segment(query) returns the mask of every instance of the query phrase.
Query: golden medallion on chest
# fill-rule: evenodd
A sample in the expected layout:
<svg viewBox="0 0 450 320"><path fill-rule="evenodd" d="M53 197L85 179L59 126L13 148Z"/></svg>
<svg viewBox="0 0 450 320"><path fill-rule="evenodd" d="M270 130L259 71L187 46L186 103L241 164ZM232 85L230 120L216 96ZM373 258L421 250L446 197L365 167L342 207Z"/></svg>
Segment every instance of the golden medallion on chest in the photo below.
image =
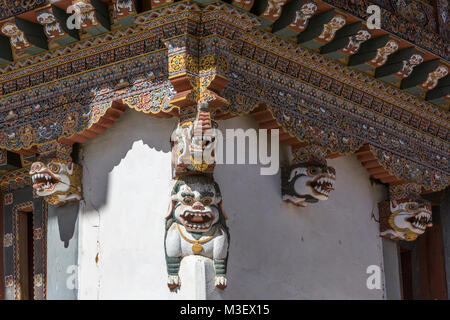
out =
<svg viewBox="0 0 450 320"><path fill-rule="evenodd" d="M203 250L203 246L199 243L197 242L192 245L192 252L196 255L200 254Z"/></svg>
<svg viewBox="0 0 450 320"><path fill-rule="evenodd" d="M205 239L201 240L192 240L188 238L183 234L181 229L180 228L179 224L177 224L177 227L180 234L182 238L188 242L193 244L192 247L192 251L194 255L198 255L202 253L203 249L203 248L202 244L207 242L211 240L213 237L216 231L217 227L215 227L212 233L212 235Z"/></svg>

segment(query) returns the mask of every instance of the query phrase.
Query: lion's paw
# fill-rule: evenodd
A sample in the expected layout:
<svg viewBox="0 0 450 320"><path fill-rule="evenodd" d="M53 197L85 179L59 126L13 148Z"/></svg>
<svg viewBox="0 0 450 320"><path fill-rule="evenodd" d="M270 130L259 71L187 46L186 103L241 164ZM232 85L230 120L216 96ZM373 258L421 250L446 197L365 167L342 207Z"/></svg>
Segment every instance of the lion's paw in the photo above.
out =
<svg viewBox="0 0 450 320"><path fill-rule="evenodd" d="M227 286L227 280L225 276L221 275L222 276L216 276L215 279L215 286L219 289L224 290Z"/></svg>
<svg viewBox="0 0 450 320"><path fill-rule="evenodd" d="M168 286L171 291L176 291L180 286L180 279L178 275L169 275L168 278L168 283L167 281Z"/></svg>

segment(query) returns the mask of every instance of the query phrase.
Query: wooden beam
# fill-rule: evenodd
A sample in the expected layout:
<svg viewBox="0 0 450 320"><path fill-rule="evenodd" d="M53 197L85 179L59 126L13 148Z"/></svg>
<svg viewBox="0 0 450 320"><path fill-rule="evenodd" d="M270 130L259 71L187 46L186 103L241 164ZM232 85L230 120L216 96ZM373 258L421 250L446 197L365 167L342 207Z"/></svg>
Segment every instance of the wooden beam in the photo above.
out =
<svg viewBox="0 0 450 320"><path fill-rule="evenodd" d="M297 145L301 144L301 143L298 138L294 137L289 138L291 139L287 139L283 141L282 142L283 145Z"/></svg>
<svg viewBox="0 0 450 320"><path fill-rule="evenodd" d="M350 24L345 26L336 32L334 39L320 48L320 53L328 55L346 47L350 40L350 37L356 34L360 30L362 26L362 22L355 22L357 23Z"/></svg>
<svg viewBox="0 0 450 320"><path fill-rule="evenodd" d="M403 78L397 77L389 81L393 75L400 71L404 65L403 61L408 61L415 51L415 47L409 47L402 50L400 50L389 56L387 62L383 65L375 69L375 77L380 79L386 81L393 83L398 81Z"/></svg>
<svg viewBox="0 0 450 320"><path fill-rule="evenodd" d="M372 153L371 152L368 154L357 154L357 157L359 161L364 162L375 160L376 160Z"/></svg>
<svg viewBox="0 0 450 320"><path fill-rule="evenodd" d="M373 174L372 173L372 177L376 179L381 179L395 177L389 173L390 172L387 172L387 171L383 173Z"/></svg>
<svg viewBox="0 0 450 320"><path fill-rule="evenodd" d="M433 71L438 67L439 63L439 59L432 60L426 61L415 67L412 73L406 78L402 80L400 88L414 93L417 92L413 88L425 82L429 73Z"/></svg>
<svg viewBox="0 0 450 320"><path fill-rule="evenodd" d="M382 181L384 183L392 183L397 182L400 180L397 177L393 176L386 178L381 178L380 181Z"/></svg>
<svg viewBox="0 0 450 320"><path fill-rule="evenodd" d="M0 35L0 65L9 63L13 61L13 56L12 52L9 38L6 37L2 35Z"/></svg>
<svg viewBox="0 0 450 320"><path fill-rule="evenodd" d="M280 17L272 26L272 33L273 33L286 38L289 39L296 36L304 30L305 30L312 16L317 10L317 4L301 0L292 0L286 4L283 8L282 13ZM308 12L308 14L309 15L305 15L304 12ZM298 15L302 18L297 19ZM309 14L311 12L313 14Z"/></svg>
<svg viewBox="0 0 450 320"><path fill-rule="evenodd" d="M43 26L39 24L35 23L16 17L15 18L15 22L18 28L24 32L27 40L34 46L43 50L48 50L48 45L47 38L44 32Z"/></svg>
<svg viewBox="0 0 450 320"><path fill-rule="evenodd" d="M263 111L263 112L252 114L255 119L258 123L265 122L269 121L274 120L273 115L268 111Z"/></svg>
<svg viewBox="0 0 450 320"><path fill-rule="evenodd" d="M348 66L352 66L354 67L358 66L363 65L367 62L375 58L378 49L386 45L389 40L389 35L382 35L382 36L370 39L363 43L360 48L358 52L350 57L348 62Z"/></svg>
<svg viewBox="0 0 450 320"><path fill-rule="evenodd" d="M372 175L373 174L378 174L387 172L384 168L380 166L381 167L371 168L367 169L368 173Z"/></svg>
<svg viewBox="0 0 450 320"><path fill-rule="evenodd" d="M373 161L368 161L363 163L363 165L366 169L371 168L381 167L380 166L380 164L375 160L371 160Z"/></svg>
<svg viewBox="0 0 450 320"><path fill-rule="evenodd" d="M318 37L322 33L324 25L330 21L334 16L336 10L332 9L318 14L310 19L308 27L303 32L299 34L297 38L297 42L304 45Z"/></svg>
<svg viewBox="0 0 450 320"><path fill-rule="evenodd" d="M436 104L445 104L450 102L449 97L450 99L450 74L447 75L439 80L437 86L433 89L427 91L426 96L426 100Z"/></svg>
<svg viewBox="0 0 450 320"><path fill-rule="evenodd" d="M263 129L273 129L280 128L280 125L276 122L278 121L273 120L271 121L270 121L259 124L259 127Z"/></svg>

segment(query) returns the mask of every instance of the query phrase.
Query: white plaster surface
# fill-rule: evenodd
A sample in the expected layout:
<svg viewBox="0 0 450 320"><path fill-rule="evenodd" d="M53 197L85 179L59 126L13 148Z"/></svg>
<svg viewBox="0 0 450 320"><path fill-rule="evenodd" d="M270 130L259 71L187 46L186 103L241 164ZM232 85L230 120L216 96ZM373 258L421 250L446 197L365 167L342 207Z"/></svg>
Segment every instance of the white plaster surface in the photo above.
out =
<svg viewBox="0 0 450 320"><path fill-rule="evenodd" d="M383 255L378 223L372 217L372 213L378 218L377 203L385 198L385 188L379 185L371 185L368 174L354 155L329 160L329 165L334 166L337 172L336 190L330 194L329 200L302 209L281 201L280 175L260 176L260 165L217 165L215 175L223 194L223 206L231 236L228 270L228 287L223 293L213 287L212 262L196 257L183 260L180 274L182 287L178 293L170 293L166 285L167 277L164 254L164 230L171 188L169 136L175 127L175 119L154 119L129 109L115 125L102 135L83 145L83 181L84 199L80 205L79 228L79 299L88 299L325 299L381 299L385 297L384 286L379 290L369 290L366 286L368 265L379 265L382 269ZM249 116L219 122L219 128L257 128L257 124ZM280 153L285 155L287 150L281 148Z"/></svg>

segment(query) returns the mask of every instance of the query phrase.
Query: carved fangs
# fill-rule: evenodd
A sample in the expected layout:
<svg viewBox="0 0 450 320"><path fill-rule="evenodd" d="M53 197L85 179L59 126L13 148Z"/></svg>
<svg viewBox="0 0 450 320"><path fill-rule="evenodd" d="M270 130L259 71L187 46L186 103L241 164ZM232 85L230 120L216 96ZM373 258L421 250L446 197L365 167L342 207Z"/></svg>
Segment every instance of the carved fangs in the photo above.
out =
<svg viewBox="0 0 450 320"><path fill-rule="evenodd" d="M430 214L426 212L420 212L414 216L407 219L414 227L421 230L425 230L427 226L428 227L431 227L432 225L432 219Z"/></svg>
<svg viewBox="0 0 450 320"><path fill-rule="evenodd" d="M313 190L314 193L319 195L323 195L328 197L330 193L334 190L334 184L335 180L336 179L331 176L326 175L322 175L317 177L314 181L310 182L309 183L309 184Z"/></svg>
<svg viewBox="0 0 450 320"><path fill-rule="evenodd" d="M44 171L40 171L42 172L32 174L32 178L33 188L40 192L49 191L53 191L53 188L54 190L56 184L61 182L61 180L54 176L50 171L46 170Z"/></svg>
<svg viewBox="0 0 450 320"><path fill-rule="evenodd" d="M203 232L209 230L211 226L212 221L214 220L211 212L203 212L189 211L185 211L180 217L185 228L189 231L199 232Z"/></svg>

